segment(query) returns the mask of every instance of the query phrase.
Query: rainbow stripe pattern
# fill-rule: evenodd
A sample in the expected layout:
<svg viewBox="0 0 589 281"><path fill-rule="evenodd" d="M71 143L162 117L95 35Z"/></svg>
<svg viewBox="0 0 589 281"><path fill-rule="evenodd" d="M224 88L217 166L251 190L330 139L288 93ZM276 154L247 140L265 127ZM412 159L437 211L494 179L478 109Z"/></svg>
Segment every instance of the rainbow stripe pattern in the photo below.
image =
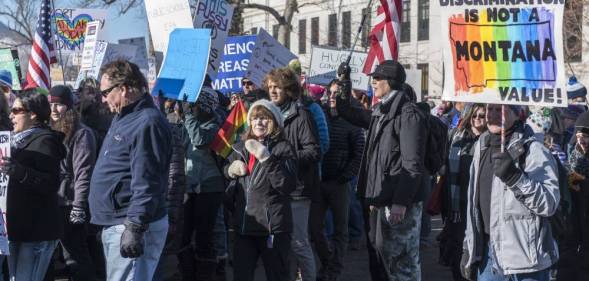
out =
<svg viewBox="0 0 589 281"><path fill-rule="evenodd" d="M247 125L247 113L244 106L243 102L239 100L230 113L223 125L219 130L216 137L211 144L211 149L224 158L225 158L229 155L232 150L232 146L236 141L239 135Z"/></svg>
<svg viewBox="0 0 589 281"><path fill-rule="evenodd" d="M449 36L453 58L453 71L455 83L455 95L466 92L473 93L480 93L487 89L496 89L504 87L551 88L555 86L557 77L557 63L555 53L554 30L554 12L545 8L522 8L517 15L510 14L505 21L498 20L497 8L479 9L478 19L462 14L455 15L449 19Z"/></svg>

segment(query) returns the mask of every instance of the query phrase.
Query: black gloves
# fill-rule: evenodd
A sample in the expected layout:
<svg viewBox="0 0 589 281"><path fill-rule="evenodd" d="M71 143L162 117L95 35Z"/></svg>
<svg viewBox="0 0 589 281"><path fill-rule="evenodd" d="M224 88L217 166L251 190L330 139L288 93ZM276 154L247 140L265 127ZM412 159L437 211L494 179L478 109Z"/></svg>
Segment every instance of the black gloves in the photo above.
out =
<svg viewBox="0 0 589 281"><path fill-rule="evenodd" d="M134 223L129 221L124 221L125 229L121 236L120 247L120 253L123 258L136 258L142 256L144 252L144 240L143 233L147 230L148 226Z"/></svg>
<svg viewBox="0 0 589 281"><path fill-rule="evenodd" d="M492 155L494 174L504 182L507 186L512 187L518 180L522 174L522 171L516 167L514 161L511 156L508 152L499 152L501 153L496 153Z"/></svg>
<svg viewBox="0 0 589 281"><path fill-rule="evenodd" d="M85 223L87 218L86 211L82 208L74 206L71 211L70 214L69 219L72 224L83 224Z"/></svg>
<svg viewBox="0 0 589 281"><path fill-rule="evenodd" d="M0 172L8 175L14 179L20 181L24 180L27 174L26 173L26 169L19 163L13 159L9 157L3 157L1 162L0 163Z"/></svg>

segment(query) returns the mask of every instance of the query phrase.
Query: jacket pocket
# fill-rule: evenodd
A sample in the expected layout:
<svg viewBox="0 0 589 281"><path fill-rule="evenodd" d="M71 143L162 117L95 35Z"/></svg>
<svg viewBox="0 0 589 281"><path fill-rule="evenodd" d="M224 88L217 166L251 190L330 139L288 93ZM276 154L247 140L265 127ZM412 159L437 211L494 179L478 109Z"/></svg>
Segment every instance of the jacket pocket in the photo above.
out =
<svg viewBox="0 0 589 281"><path fill-rule="evenodd" d="M111 202L114 209L115 210L119 210L124 208L128 206L130 201L131 195L131 193L129 183L125 181L119 180L112 190L112 192L110 196Z"/></svg>
<svg viewBox="0 0 589 281"><path fill-rule="evenodd" d="M506 218L503 222L504 226L501 232L502 237L501 242L501 252L498 257L501 260L500 265L506 270L528 269L534 267L537 263L536 239L537 233L535 226L534 218L530 217L517 218L517 217L512 216Z"/></svg>
<svg viewBox="0 0 589 281"><path fill-rule="evenodd" d="M504 220L511 216L515 217L516 219L521 218L527 217L525 218L535 217L528 208L523 205L520 201L516 199L515 195L510 189L506 189L503 194L504 214Z"/></svg>

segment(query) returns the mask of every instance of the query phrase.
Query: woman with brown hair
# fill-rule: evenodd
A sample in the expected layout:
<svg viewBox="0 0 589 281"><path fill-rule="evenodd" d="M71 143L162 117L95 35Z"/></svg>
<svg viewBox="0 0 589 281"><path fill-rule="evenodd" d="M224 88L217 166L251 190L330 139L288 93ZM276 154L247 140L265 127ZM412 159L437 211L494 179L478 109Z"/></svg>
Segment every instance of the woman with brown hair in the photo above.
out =
<svg viewBox="0 0 589 281"><path fill-rule="evenodd" d="M483 104L474 104L467 111L464 117L457 128L449 135L450 146L447 166L448 170L445 181L443 205L444 227L440 248L441 254L441 261L445 261L447 265L451 267L453 275L455 281L459 281L466 280L461 276L460 269L460 261L462 253L462 246L466 224L467 191L470 178L469 171L472 162L474 150L474 145L480 135L487 130L486 117L486 106Z"/></svg>
<svg viewBox="0 0 589 281"><path fill-rule="evenodd" d="M297 170L296 155L293 148L285 138L283 131L283 118L278 107L266 100L260 100L252 104L248 113L249 126L244 136L244 141L234 145L233 151L228 158L230 164L224 168L224 172L227 178L231 179L233 186L228 208L234 212L237 233L234 245L234 253L239 253L234 256L233 264L235 281L253 281L257 261L260 256L264 263L267 281L289 281L289 254L291 246L291 235L293 227L290 193L296 188L297 182L296 174Z"/></svg>

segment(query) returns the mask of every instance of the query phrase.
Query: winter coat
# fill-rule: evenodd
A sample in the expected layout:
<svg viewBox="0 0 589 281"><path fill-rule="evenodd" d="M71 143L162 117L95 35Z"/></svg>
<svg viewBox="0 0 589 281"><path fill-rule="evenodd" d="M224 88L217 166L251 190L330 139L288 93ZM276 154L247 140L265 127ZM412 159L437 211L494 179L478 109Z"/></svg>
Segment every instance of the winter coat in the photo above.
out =
<svg viewBox="0 0 589 281"><path fill-rule="evenodd" d="M148 224L163 218L166 214L166 191L168 183L171 152L171 133L170 126L165 117L154 104L151 96L146 94L139 100L123 108L121 113L116 115L105 139L92 176L89 199L92 223L105 226L120 225L126 220L139 224Z"/></svg>
<svg viewBox="0 0 589 281"><path fill-rule="evenodd" d="M49 129L43 129L30 136L20 149L13 149L11 158L18 162L25 171L24 179L18 179L13 176L9 179L7 195L6 222L9 241L18 242L28 242L47 241L61 239L63 232L63 223L58 202L58 190L60 185L59 176L60 163L66 154L66 150L62 142L64 138L63 134Z"/></svg>
<svg viewBox="0 0 589 281"><path fill-rule="evenodd" d="M256 161L251 173L244 177L240 177L232 181L227 195L231 203L229 207L235 212L235 226L241 235L248 235L263 236L276 233L292 233L293 225L290 194L297 188L297 168L296 155L291 144L285 140L271 140L264 143L271 153L271 157L263 163ZM244 147L244 142L233 145L233 151L228 157L228 164L238 159L249 165L250 154ZM228 179L228 172L229 164L224 167L224 173Z"/></svg>
<svg viewBox="0 0 589 281"><path fill-rule="evenodd" d="M558 250L556 242L553 238L549 218L556 212L560 198L558 178L558 170L556 160L545 146L534 139L530 142L523 161L515 161L517 167L523 171L522 175L513 186L508 186L497 177L493 175L490 208L490 246L493 250L496 270L501 274L505 275L535 272L551 267L558 259ZM467 225L463 248L468 257L466 265L470 266L482 260L483 250L483 224L478 205L479 197L479 184L480 162L483 155L489 147L489 132L484 132L475 145L474 159L470 169L470 182L468 192ZM518 129L514 132L506 147L506 151L519 142L526 142L533 139L533 133L529 130Z"/></svg>
<svg viewBox="0 0 589 281"><path fill-rule="evenodd" d="M317 129L312 115L298 103L290 102L283 111L284 119L284 131L286 138L294 148L298 159L298 176L299 184L297 189L291 194L294 200L307 199L314 199L319 198L319 170L317 165L321 158L321 154Z"/></svg>
<svg viewBox="0 0 589 281"><path fill-rule="evenodd" d="M358 178L358 195L365 200L367 204L379 207L395 204L408 206L413 203L422 201L424 196L423 186L420 181L425 174L424 158L426 142L426 117L408 97L404 92L394 91L389 96L377 104L372 112L361 108L350 106L351 97L344 99L339 95L336 102L338 114L354 125L367 129L367 140L364 150Z"/></svg>
<svg viewBox="0 0 589 281"><path fill-rule="evenodd" d="M77 124L74 132L66 144L67 153L65 158L60 162L60 187L58 193L60 202L60 206L73 206L84 209L88 209L88 199L90 182L96 159L97 148L96 139L93 130L81 123Z"/></svg>
<svg viewBox="0 0 589 281"><path fill-rule="evenodd" d="M222 173L220 168L217 164L217 160L215 154L211 149L211 144L216 136L220 126L219 119L217 115L207 121L200 121L194 114L186 114L184 125L190 138L186 138L186 164L187 192L194 193L222 192L226 189Z"/></svg>
<svg viewBox="0 0 589 281"><path fill-rule="evenodd" d="M351 124L339 116L331 116L326 113L329 130L329 137L332 141L329 149L323 158L322 165L322 181L350 182L358 173L365 144L365 137L362 129Z"/></svg>
<svg viewBox="0 0 589 281"><path fill-rule="evenodd" d="M181 236L183 224L183 202L186 189L185 162L185 150L184 139L186 132L182 124L170 124L172 132L172 154L170 162L168 185L166 196L169 223L170 229L175 229L175 233L168 233L166 244L164 249L164 253L169 254L175 253L181 248Z"/></svg>

